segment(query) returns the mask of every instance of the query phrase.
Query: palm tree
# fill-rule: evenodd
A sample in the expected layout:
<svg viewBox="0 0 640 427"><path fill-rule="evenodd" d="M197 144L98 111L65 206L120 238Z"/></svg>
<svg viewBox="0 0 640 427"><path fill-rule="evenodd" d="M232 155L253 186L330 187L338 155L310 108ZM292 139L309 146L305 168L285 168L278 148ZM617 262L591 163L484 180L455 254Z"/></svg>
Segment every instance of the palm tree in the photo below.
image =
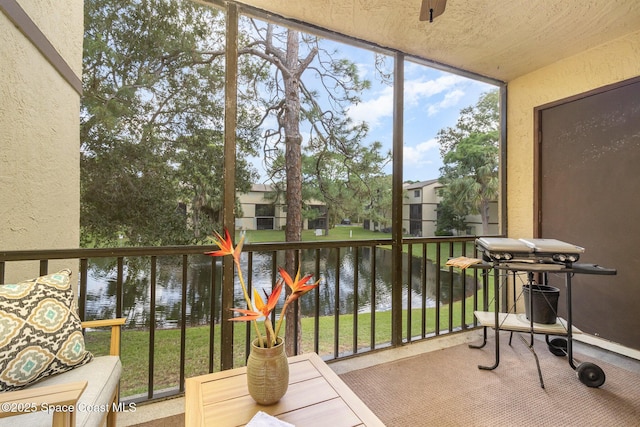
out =
<svg viewBox="0 0 640 427"><path fill-rule="evenodd" d="M443 200L451 206L456 215L463 217L469 214L480 214L482 222L483 234L489 234L489 204L497 198L499 188L498 175L498 131L490 131L485 133L475 132L460 140L453 148L444 155L441 182L444 186L442 193Z"/></svg>

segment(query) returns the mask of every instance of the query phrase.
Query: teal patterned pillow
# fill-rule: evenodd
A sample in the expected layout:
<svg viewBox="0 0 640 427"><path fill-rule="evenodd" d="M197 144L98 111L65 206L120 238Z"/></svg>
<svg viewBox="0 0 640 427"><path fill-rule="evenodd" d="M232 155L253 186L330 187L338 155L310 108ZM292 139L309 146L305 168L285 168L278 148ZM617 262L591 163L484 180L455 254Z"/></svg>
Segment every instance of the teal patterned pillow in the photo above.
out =
<svg viewBox="0 0 640 427"><path fill-rule="evenodd" d="M16 390L25 387L46 377L67 371L91 361L94 355L86 351L80 321L70 280L71 271L66 269L57 273L14 284L0 285L0 391Z"/></svg>

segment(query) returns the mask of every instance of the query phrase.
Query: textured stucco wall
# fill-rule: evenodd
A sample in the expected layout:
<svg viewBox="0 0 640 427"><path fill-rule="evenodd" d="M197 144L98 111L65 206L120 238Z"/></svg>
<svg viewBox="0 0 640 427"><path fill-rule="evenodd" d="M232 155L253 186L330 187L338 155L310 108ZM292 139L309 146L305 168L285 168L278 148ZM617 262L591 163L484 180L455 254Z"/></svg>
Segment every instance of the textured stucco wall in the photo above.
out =
<svg viewBox="0 0 640 427"><path fill-rule="evenodd" d="M16 250L62 248L78 247L79 237L79 114L80 96L58 73L44 57L4 14L0 13L0 162L0 250ZM82 0L66 1L63 8L57 1L40 0L36 2L23 0L19 3L79 77L82 69L83 6ZM31 262L28 266L11 263L7 266L7 282L37 273L38 269ZM50 264L50 271L70 264L63 262Z"/></svg>
<svg viewBox="0 0 640 427"><path fill-rule="evenodd" d="M508 235L515 237L533 237L534 223L533 201L534 197L534 125L533 108L545 104L640 75L640 32L636 32L578 55L573 56L508 83L507 129L508 149L507 159L508 207Z"/></svg>

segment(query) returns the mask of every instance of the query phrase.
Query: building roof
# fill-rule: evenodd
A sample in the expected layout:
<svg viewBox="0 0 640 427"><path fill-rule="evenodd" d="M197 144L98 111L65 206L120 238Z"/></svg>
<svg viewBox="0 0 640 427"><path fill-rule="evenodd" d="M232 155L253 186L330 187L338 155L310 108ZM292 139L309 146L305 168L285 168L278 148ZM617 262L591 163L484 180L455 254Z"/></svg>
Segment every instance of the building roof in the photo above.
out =
<svg viewBox="0 0 640 427"><path fill-rule="evenodd" d="M416 189L420 189L438 183L438 179L431 179L433 180L422 181L414 183L408 183L404 184L404 189L409 190Z"/></svg>
<svg viewBox="0 0 640 427"><path fill-rule="evenodd" d="M271 192L275 191L273 187L274 186L272 186L268 184L252 184L251 187L251 191L254 192Z"/></svg>

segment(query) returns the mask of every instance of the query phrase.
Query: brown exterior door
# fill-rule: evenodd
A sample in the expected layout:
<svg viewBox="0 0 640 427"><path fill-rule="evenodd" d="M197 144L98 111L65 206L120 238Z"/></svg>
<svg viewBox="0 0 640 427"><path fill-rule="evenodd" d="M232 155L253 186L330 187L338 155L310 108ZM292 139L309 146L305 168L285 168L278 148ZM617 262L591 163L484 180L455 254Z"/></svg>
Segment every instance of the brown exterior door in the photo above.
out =
<svg viewBox="0 0 640 427"><path fill-rule="evenodd" d="M640 77L538 108L535 113L539 141L536 145L536 237L557 239L585 247L585 252L579 261L617 269L617 276L574 275L573 280L573 324L583 331L640 350L640 81ZM561 289L560 314L565 316L564 279L554 277L552 283Z"/></svg>

